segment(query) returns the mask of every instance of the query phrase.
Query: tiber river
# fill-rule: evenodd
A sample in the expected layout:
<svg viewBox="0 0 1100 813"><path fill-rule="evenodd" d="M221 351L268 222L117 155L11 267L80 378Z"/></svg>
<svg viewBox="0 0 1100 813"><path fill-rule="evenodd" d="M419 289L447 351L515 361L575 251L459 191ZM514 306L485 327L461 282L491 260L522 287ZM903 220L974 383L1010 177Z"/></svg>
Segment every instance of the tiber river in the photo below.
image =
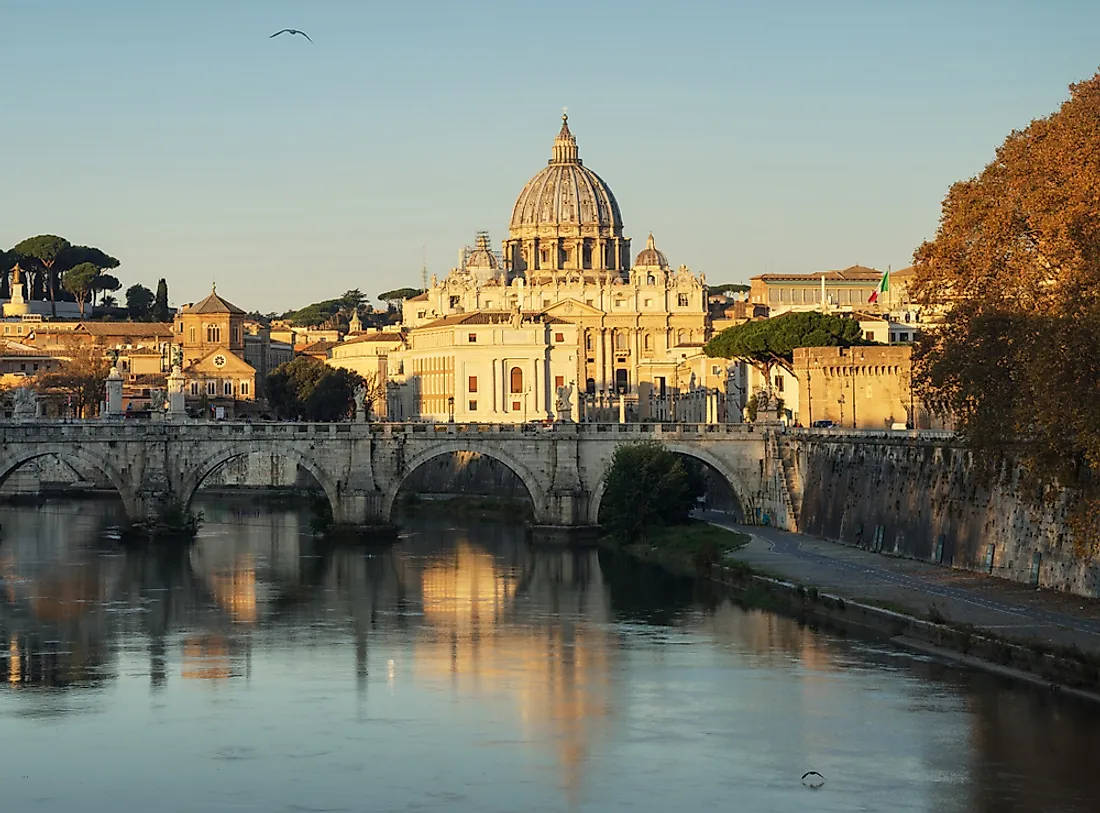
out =
<svg viewBox="0 0 1100 813"><path fill-rule="evenodd" d="M207 499L205 525L193 549L176 555L122 553L102 532L114 504L52 501L41 507L2 507L0 553L0 805L4 811L134 811L613 811L1095 811L1100 808L1100 709L903 652L883 642L834 637L770 612L742 608L718 596L701 603L689 585L595 551L530 547L520 526L421 516L404 519L405 535L393 549L318 549L302 510ZM811 769L826 777L816 791L799 781Z"/></svg>

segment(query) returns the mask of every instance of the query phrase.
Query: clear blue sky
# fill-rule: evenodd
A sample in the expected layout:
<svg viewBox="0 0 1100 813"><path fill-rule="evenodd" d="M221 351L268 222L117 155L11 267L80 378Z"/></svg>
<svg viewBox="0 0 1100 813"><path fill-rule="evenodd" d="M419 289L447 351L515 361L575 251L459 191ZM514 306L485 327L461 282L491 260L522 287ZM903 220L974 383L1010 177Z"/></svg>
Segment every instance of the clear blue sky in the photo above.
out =
<svg viewBox="0 0 1100 813"><path fill-rule="evenodd" d="M933 233L948 185L981 170L1008 132L1058 108L1071 82L1091 77L1100 65L1100 4L1094 0L908 2L564 0L410 0L382 3L365 0L0 0L0 246L47 231L119 256L124 284L168 278L173 305L202 297L216 278L220 293L246 309L283 310L359 287L369 294L419 282L422 251L430 272L444 275L481 227L500 245L517 193L546 162L564 104L584 161L612 185L637 251L651 229L672 262L706 272L709 282L740 281L763 271L808 272L857 264L908 266L914 248ZM315 44L298 37L267 38L283 26L306 30Z"/></svg>

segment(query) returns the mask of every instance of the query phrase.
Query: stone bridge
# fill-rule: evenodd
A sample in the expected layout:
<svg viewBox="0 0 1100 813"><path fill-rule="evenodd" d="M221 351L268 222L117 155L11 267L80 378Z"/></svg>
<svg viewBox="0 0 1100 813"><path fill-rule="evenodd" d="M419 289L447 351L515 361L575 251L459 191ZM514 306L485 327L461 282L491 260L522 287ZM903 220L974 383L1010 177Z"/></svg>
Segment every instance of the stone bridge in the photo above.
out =
<svg viewBox="0 0 1100 813"><path fill-rule="evenodd" d="M473 451L499 461L517 475L530 493L537 525L571 527L596 525L599 513L603 476L618 444L654 439L674 452L701 460L726 481L748 519L767 517L772 524L793 529L795 522L776 436L770 428L738 424L564 424L543 425L424 423L156 422L100 421L63 423L40 421L0 421L0 482L30 460L53 455L81 470L95 471L118 492L131 518L145 518L169 502L188 505L206 477L231 459L255 453L281 457L307 470L323 488L337 523L365 526L388 521L403 482L419 466L442 454Z"/></svg>

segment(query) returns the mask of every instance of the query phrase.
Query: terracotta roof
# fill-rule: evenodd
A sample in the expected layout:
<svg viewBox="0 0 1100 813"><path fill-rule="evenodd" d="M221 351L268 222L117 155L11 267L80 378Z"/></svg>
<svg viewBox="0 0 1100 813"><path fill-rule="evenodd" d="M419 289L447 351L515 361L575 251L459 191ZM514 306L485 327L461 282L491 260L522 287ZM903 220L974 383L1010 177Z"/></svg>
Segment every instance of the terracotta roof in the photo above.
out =
<svg viewBox="0 0 1100 813"><path fill-rule="evenodd" d="M0 356L11 357L52 358L51 354L33 347L17 342L0 339Z"/></svg>
<svg viewBox="0 0 1100 813"><path fill-rule="evenodd" d="M152 322L83 322L75 328L76 331L83 332L95 336L135 336L158 337L171 337L173 333L171 324Z"/></svg>
<svg viewBox="0 0 1100 813"><path fill-rule="evenodd" d="M428 295L427 291L426 291L418 295L410 298L405 301L428 301Z"/></svg>
<svg viewBox="0 0 1100 813"><path fill-rule="evenodd" d="M322 352L326 352L333 347L337 346L341 343L324 340L320 340L311 344L307 345L296 352L304 354L314 354Z"/></svg>
<svg viewBox="0 0 1100 813"><path fill-rule="evenodd" d="M216 292L213 292L203 300L187 309L186 313L199 314L213 314L217 313L246 314L244 310L228 302L217 295Z"/></svg>
<svg viewBox="0 0 1100 813"><path fill-rule="evenodd" d="M456 314L441 318L423 325L419 329L423 329L431 327L440 327L452 325L473 325L506 324L510 322L514 312L508 311L475 311L470 313ZM573 324L565 320L546 314L542 311L524 311L523 316L528 324L533 320L547 324Z"/></svg>
<svg viewBox="0 0 1100 813"><path fill-rule="evenodd" d="M380 332L378 333L359 333L341 343L343 345L366 342L402 342L404 338L403 334L392 332Z"/></svg>
<svg viewBox="0 0 1100 813"><path fill-rule="evenodd" d="M764 274L751 277L751 280L760 280L766 282L790 281L807 282L820 282L823 275L827 281L880 281L884 272L874 269L856 265L846 269L804 274Z"/></svg>

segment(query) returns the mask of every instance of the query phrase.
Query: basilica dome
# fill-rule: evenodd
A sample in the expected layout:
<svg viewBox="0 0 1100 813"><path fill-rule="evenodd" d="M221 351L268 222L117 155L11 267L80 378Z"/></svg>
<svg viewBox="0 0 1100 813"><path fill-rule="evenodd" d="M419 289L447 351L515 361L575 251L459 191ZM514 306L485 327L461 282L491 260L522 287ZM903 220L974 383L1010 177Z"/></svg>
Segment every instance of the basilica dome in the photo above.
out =
<svg viewBox="0 0 1100 813"><path fill-rule="evenodd" d="M562 127L554 142L551 158L546 166L526 184L515 204L510 224L510 231L513 238L556 231L562 235L621 237L623 224L619 206L608 184L579 159L576 140L569 129L567 116L563 116Z"/></svg>
<svg viewBox="0 0 1100 813"><path fill-rule="evenodd" d="M635 268L644 269L651 269L668 270L669 266L665 254L656 248L654 238L651 232L647 239L646 248L639 253L634 264Z"/></svg>

